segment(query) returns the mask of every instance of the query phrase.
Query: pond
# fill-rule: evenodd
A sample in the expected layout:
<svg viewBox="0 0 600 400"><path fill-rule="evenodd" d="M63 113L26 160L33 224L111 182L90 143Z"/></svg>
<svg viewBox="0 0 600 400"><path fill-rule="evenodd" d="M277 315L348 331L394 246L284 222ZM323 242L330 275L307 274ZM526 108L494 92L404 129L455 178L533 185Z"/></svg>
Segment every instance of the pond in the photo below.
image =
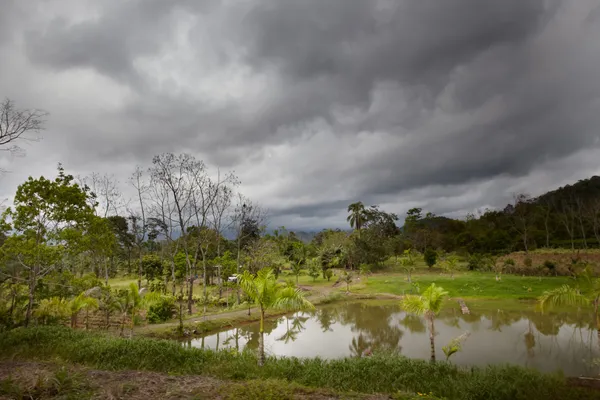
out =
<svg viewBox="0 0 600 400"><path fill-rule="evenodd" d="M452 339L464 333L469 332L460 352L452 356L451 361L460 365L516 364L548 372L561 370L568 376L587 375L599 373L593 361L600 358L600 352L593 314L582 310L563 312L542 313L536 310L532 303L516 302L506 307L507 303L497 303L480 301L472 303L467 303L472 313L463 315L458 306L445 308L435 320L435 346L437 359L445 359L442 349ZM267 354L281 356L335 358L360 356L366 350L396 352L410 358L430 359L430 343L426 325L423 319L403 312L396 303L368 302L350 302L324 306L311 313L297 313L265 322L265 350ZM186 346L215 349L232 348L257 350L259 342L259 324L255 323L215 333L185 342Z"/></svg>

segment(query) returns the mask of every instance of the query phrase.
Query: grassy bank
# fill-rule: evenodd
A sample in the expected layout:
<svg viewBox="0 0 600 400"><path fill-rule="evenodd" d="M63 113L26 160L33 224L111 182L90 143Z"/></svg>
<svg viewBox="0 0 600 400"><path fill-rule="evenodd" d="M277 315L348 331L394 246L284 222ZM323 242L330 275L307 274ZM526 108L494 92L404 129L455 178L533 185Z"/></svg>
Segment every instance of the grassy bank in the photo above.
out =
<svg viewBox="0 0 600 400"><path fill-rule="evenodd" d="M503 275L500 281L496 281L494 273L472 272L457 273L452 279L448 274L432 273L422 273L413 275L412 281L422 289L433 283L444 288L451 297L498 299L537 299L544 291L553 289L564 284L573 284L574 280L569 277L539 277L508 275ZM375 274L359 285L352 289L361 293L389 293L399 295L412 292L413 285L407 282L404 274Z"/></svg>
<svg viewBox="0 0 600 400"><path fill-rule="evenodd" d="M269 358L265 367L259 368L256 364L256 357L248 351L240 354L229 351L214 352L205 350L185 348L174 342L141 338L130 340L72 330L62 327L39 327L5 332L0 339L0 354L3 359L44 360L57 359L68 362L106 370L141 370L177 374L197 374L232 380L275 379L315 388L324 388L348 392L372 393L379 392L392 394L401 391L413 393L432 393L437 396L454 399L600 399L600 393L569 387L564 378L554 375L546 375L519 367L504 366L464 369L442 362L434 364L424 361L386 355L376 355L372 357L325 361L320 359Z"/></svg>

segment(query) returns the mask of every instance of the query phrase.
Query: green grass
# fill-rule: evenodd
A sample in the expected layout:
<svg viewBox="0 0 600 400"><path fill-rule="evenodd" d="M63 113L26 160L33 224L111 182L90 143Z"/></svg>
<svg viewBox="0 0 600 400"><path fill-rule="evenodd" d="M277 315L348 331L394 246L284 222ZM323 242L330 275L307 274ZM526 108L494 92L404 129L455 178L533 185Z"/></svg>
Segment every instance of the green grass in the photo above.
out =
<svg viewBox="0 0 600 400"><path fill-rule="evenodd" d="M106 370L144 370L175 374L203 374L225 379L241 380L270 379L281 380L309 387L326 388L346 392L374 393L379 392L392 394L405 393L431 393L436 396L451 399L529 400L534 399L600 399L600 393L568 387L564 378L558 375L549 375L515 366L490 366L486 368L462 368L443 362L434 364L421 360L413 360L398 356L379 354L370 357L335 360L284 358L268 358L265 367L257 367L255 355L249 352L237 353L228 349L218 352L184 347L175 342L141 338L123 339L61 327L37 327L28 329L20 328L4 333L0 338L0 358L12 359L60 360Z"/></svg>
<svg viewBox="0 0 600 400"><path fill-rule="evenodd" d="M574 284L574 279L567 277L525 277L513 275L503 275L500 281L496 281L494 273L472 272L462 272L456 274L452 280L449 275L444 275L437 273L419 273L412 276L413 283L418 283L421 290L433 283L444 288L448 292L450 297L477 298L502 299L537 299L544 291L553 289L564 284ZM389 293L399 295L411 293L411 284L407 283L405 274L376 274L368 278L366 282L353 290L360 293Z"/></svg>

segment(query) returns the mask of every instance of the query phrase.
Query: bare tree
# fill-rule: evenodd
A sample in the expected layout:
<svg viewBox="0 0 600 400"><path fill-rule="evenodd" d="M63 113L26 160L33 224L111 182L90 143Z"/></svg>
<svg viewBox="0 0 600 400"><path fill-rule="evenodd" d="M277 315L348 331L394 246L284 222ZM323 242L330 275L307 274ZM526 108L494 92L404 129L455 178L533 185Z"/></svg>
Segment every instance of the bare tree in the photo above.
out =
<svg viewBox="0 0 600 400"><path fill-rule="evenodd" d="M232 219L232 224L235 228L237 244L237 258L236 273L240 275L242 247L242 242L250 238L253 233L248 227L252 225L260 227L266 224L266 211L256 204L254 204L240 193L238 193L237 200L237 204ZM237 294L237 303L240 304L240 293L238 287Z"/></svg>
<svg viewBox="0 0 600 400"><path fill-rule="evenodd" d="M153 202L150 212L152 216L148 220L149 230L159 232L166 241L168 249L172 283L172 293L174 297L176 290L175 258L178 253L180 242L175 239L175 227L177 223L175 208L168 188L158 182L152 182L151 191L151 198ZM180 291L183 293L183 284Z"/></svg>
<svg viewBox="0 0 600 400"><path fill-rule="evenodd" d="M118 215L122 205L122 194L119 188L119 182L113 173L110 175L93 172L91 176L79 179L89 187L95 195L97 203L97 215L101 216L105 218L111 213L114 215Z"/></svg>
<svg viewBox="0 0 600 400"><path fill-rule="evenodd" d="M216 197L211 208L212 220L215 231L221 236L223 235L223 231L230 227L231 227L232 221L230 221L224 225L225 215L232 205L233 195L233 188L239 186L240 183L237 177L232 173L226 178L227 184L225 185L221 185L217 190ZM221 256L221 242L220 239L217 243L217 256ZM219 170L217 181L220 181L220 172Z"/></svg>
<svg viewBox="0 0 600 400"><path fill-rule="evenodd" d="M512 197L514 198L513 214L511 219L513 223L513 226L520 235L522 239L526 253L528 253L529 234L531 227L533 215L531 211L531 199L529 195L525 194L516 194Z"/></svg>
<svg viewBox="0 0 600 400"><path fill-rule="evenodd" d="M237 178L231 173L227 174L223 177L218 172L216 180L211 179L204 169L198 169L194 175L194 187L191 204L196 223L197 237L194 259L194 268L196 268L198 260L198 255L202 256L203 280L204 312L206 312L207 285L207 254L211 244L220 242L220 233L218 229L214 229L216 223L213 217L215 217L214 208L223 192L229 193L228 184L237 182Z"/></svg>
<svg viewBox="0 0 600 400"><path fill-rule="evenodd" d="M538 209L539 214L542 218L544 226L545 232L545 247L548 248L550 247L550 218L552 214L553 208L552 202L547 198L540 198Z"/></svg>
<svg viewBox="0 0 600 400"><path fill-rule="evenodd" d="M41 138L37 135L44 129L45 118L49 115L46 111L35 109L17 109L13 101L7 98L0 104L0 150L8 151L12 153L17 153L22 149L15 143L19 141L37 141Z"/></svg>
<svg viewBox="0 0 600 400"><path fill-rule="evenodd" d="M563 225L570 238L571 242L571 247L574 252L575 246L575 237L576 213L572 197L569 199L560 199L558 205L557 209L559 211L557 215L559 219Z"/></svg>
<svg viewBox="0 0 600 400"><path fill-rule="evenodd" d="M591 222L594 235L598 244L600 244L600 199L594 199L587 203L586 209L587 219Z"/></svg>
<svg viewBox="0 0 600 400"><path fill-rule="evenodd" d="M584 223L584 208L585 208L582 201L578 196L575 200L576 208L576 214L583 240L584 248L587 249L587 241Z"/></svg>
<svg viewBox="0 0 600 400"><path fill-rule="evenodd" d="M183 154L176 156L171 153L165 153L154 157L151 172L153 183L163 185L168 192L173 202L177 225L180 231L180 238L185 255L186 261L186 272L188 284L188 313L192 315L193 295L193 288L194 276L192 275L193 269L191 250L188 241L188 231L192 214L190 211L190 204L194 187L193 175L199 170L205 169L202 161L197 161L191 156L187 154Z"/></svg>
<svg viewBox="0 0 600 400"><path fill-rule="evenodd" d="M135 244L138 249L139 254L138 271L138 287L141 288L142 278L143 272L142 268L143 252L143 243L146 237L147 233L146 206L147 201L146 196L149 189L149 186L144 177L142 170L138 165L129 180L129 183L136 189L136 198L134 201L137 205L137 211L134 207L128 209L129 218L132 232L135 238Z"/></svg>

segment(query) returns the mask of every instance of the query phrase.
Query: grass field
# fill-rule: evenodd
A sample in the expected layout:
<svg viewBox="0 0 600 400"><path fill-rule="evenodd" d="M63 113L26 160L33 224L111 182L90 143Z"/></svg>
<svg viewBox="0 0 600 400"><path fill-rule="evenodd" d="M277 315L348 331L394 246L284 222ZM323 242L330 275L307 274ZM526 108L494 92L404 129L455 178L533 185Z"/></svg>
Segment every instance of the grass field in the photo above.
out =
<svg viewBox="0 0 600 400"><path fill-rule="evenodd" d="M399 356L379 354L369 357L336 360L281 358L269 357L264 367L257 367L256 357L252 352L213 351L182 347L176 342L141 338L133 339L114 338L103 334L72 330L64 327L17 328L0 336L0 359L15 361L29 360L63 362L111 371L130 370L158 372L179 375L199 375L237 381L276 380L314 388L328 389L345 392L398 394L399 393L431 393L438 397L449 399L529 400L534 399L600 399L600 392L583 390L569 386L565 378L558 375L550 375L519 367L507 366L489 366L485 368L461 368L445 362L432 363L421 360L413 360ZM7 386L6 382L1 382L0 391Z"/></svg>
<svg viewBox="0 0 600 400"><path fill-rule="evenodd" d="M566 277L526 277L511 275L503 275L500 281L496 281L494 273L468 272L457 273L452 279L448 274L430 273L419 273L412 276L413 285L407 282L406 275L398 273L388 274L374 274L367 279L363 279L360 285L355 285L352 290L361 293L389 293L398 295L409 294L416 291L413 284L417 285L421 290L433 283L444 288L448 292L450 297L503 299L535 299L547 291L565 284L574 284L574 279Z"/></svg>

